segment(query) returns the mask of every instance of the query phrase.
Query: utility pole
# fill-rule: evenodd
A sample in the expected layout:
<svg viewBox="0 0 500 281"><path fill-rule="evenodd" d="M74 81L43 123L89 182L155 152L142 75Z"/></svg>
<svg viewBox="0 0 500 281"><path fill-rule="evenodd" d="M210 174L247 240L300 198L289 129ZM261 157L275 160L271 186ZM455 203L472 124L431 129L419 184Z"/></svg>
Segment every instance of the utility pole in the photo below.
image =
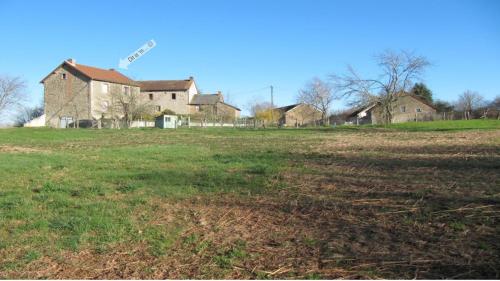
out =
<svg viewBox="0 0 500 281"><path fill-rule="evenodd" d="M273 94L273 87L271 84L270 88L271 94L271 118L272 122L270 123L274 124L274 109Z"/></svg>

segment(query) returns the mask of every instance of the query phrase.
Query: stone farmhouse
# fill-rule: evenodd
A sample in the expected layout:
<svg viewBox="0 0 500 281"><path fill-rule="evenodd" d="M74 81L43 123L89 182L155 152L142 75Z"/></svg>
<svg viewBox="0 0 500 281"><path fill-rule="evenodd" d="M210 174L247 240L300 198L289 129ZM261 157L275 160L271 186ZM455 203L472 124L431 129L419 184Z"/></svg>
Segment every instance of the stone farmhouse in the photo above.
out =
<svg viewBox="0 0 500 281"><path fill-rule="evenodd" d="M308 104L302 103L298 103L300 104L295 104L277 108L274 110L278 111L279 120L278 122L280 126L291 127L297 127L309 125L315 125L321 123L321 113L319 110Z"/></svg>
<svg viewBox="0 0 500 281"><path fill-rule="evenodd" d="M189 79L183 80L167 80L145 81L138 81L141 93L141 97L151 103L155 112L161 112L167 109L179 114L186 115L196 115L204 111L208 111L216 115L227 115L233 118L240 118L241 109L224 102L224 98L221 92L214 94L199 94L194 78L190 77Z"/></svg>
<svg viewBox="0 0 500 281"><path fill-rule="evenodd" d="M399 123L415 121L426 121L433 120L436 116L436 109L432 104L421 98L412 94L406 93L399 95L393 106L392 123ZM383 124L382 110L379 104L375 103L355 110L348 116L348 121L354 124Z"/></svg>
<svg viewBox="0 0 500 281"><path fill-rule="evenodd" d="M217 99L210 98L215 95L206 95L200 94L193 77L183 80L134 81L114 69L103 69L79 64L73 59L68 59L58 66L41 81L44 87L45 124L50 127L63 128L76 124L87 127L94 126L102 120L112 118L114 114L121 118L120 113L113 110L116 100L112 97L123 96L138 97L139 102L149 109L152 114L157 114L167 109L181 115L190 115L203 110L209 104L214 107L235 118L239 117L240 109L231 105L224 103L222 94L218 92ZM206 101L210 101L207 105Z"/></svg>
<svg viewBox="0 0 500 281"><path fill-rule="evenodd" d="M190 79L182 80L164 80L142 81L138 81L141 93L141 97L144 102L148 102L153 106L154 112L161 112L167 109L179 114L185 115L190 114L191 110L190 102L194 96L198 94L198 90L193 77L188 78Z"/></svg>
<svg viewBox="0 0 500 281"><path fill-rule="evenodd" d="M207 112L214 115L224 116L231 119L239 118L241 113L240 109L234 106L224 102L224 98L221 92L216 93L218 94L198 94L194 96L190 103L191 107L191 115L199 115L204 113L202 112Z"/></svg>

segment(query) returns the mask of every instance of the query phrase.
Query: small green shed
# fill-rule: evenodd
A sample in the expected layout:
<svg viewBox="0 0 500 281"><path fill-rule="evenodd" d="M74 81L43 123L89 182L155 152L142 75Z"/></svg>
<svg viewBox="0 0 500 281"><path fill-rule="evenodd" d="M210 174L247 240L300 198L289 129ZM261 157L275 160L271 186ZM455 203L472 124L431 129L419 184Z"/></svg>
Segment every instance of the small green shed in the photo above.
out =
<svg viewBox="0 0 500 281"><path fill-rule="evenodd" d="M164 129L169 128L173 128L173 129L177 128L178 121L178 117L175 115L161 115L155 118L155 127Z"/></svg>

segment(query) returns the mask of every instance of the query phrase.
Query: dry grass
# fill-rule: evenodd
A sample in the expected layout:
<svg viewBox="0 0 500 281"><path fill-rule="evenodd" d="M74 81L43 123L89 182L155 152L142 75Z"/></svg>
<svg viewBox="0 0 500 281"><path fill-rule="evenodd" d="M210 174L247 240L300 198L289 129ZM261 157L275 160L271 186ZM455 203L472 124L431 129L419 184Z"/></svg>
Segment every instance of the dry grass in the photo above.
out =
<svg viewBox="0 0 500 281"><path fill-rule="evenodd" d="M151 223L162 226L181 224L184 228L165 255L153 256L145 244L117 244L104 254L89 250L76 252L62 251L58 257L43 257L30 263L20 271L14 270L0 273L0 277L21 278L82 278L86 279L147 278L157 279L208 278L347 278L351 279L392 278L500 278L500 228L497 221L500 215L500 131L472 131L439 133L431 132L361 132L318 136L316 140L307 139L293 146L284 159L291 159L280 173L269 180L270 191L264 194L245 196L228 193L201 195L177 201L159 198L147 203L157 206L157 212Z"/></svg>
<svg viewBox="0 0 500 281"><path fill-rule="evenodd" d="M47 152L47 151L39 149L21 146L5 145L0 145L0 153L24 153L43 152Z"/></svg>

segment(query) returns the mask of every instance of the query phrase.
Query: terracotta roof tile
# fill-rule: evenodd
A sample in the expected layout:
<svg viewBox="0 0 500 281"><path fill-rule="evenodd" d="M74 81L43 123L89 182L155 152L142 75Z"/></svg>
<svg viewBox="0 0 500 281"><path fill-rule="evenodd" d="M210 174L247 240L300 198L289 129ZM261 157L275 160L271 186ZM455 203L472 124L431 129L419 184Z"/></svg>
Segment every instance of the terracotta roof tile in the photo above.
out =
<svg viewBox="0 0 500 281"><path fill-rule="evenodd" d="M85 75L94 80L110 82L114 83L132 85L138 84L126 76L117 71L113 69L109 69L109 70L93 67L80 64L75 64L67 63Z"/></svg>
<svg viewBox="0 0 500 281"><path fill-rule="evenodd" d="M139 86L136 82L124 75L117 71L113 69L103 69L70 62L70 61L66 60L55 69L40 82L44 84L44 81L60 67L66 65L79 72L90 79L95 80L115 83L128 85Z"/></svg>

